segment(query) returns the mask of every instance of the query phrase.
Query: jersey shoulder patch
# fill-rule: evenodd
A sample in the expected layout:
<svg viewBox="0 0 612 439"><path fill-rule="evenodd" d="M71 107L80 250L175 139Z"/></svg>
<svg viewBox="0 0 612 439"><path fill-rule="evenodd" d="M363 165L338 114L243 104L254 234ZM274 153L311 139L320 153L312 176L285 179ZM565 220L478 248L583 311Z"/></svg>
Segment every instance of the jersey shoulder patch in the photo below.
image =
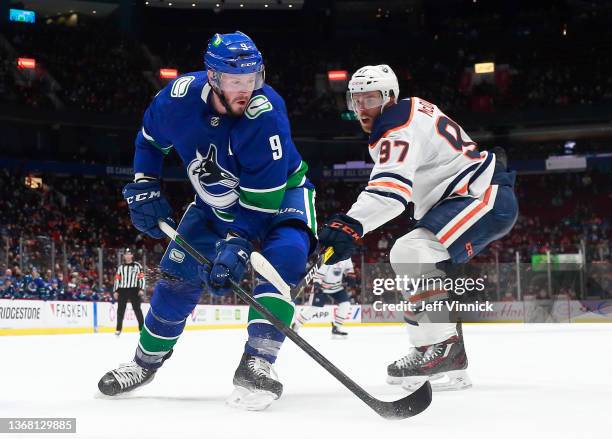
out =
<svg viewBox="0 0 612 439"><path fill-rule="evenodd" d="M186 96L190 85L196 79L195 76L190 75L186 76L182 76L175 80L173 84L170 92L170 96L174 98L180 98Z"/></svg>
<svg viewBox="0 0 612 439"><path fill-rule="evenodd" d="M264 113L272 111L274 107L268 98L264 94L260 94L252 97L249 102L245 111L245 116L249 119L255 119Z"/></svg>
<svg viewBox="0 0 612 439"><path fill-rule="evenodd" d="M372 132L369 137L369 145L372 146L376 144L380 138L384 137L389 134L389 132L408 126L413 116L413 99L409 98L401 100L396 104L385 110L375 123Z"/></svg>
<svg viewBox="0 0 612 439"><path fill-rule="evenodd" d="M169 84L157 94L148 108L155 113L158 123L171 124L182 120L186 115L201 111L201 107L207 105L202 97L205 91L210 89L205 72L192 72L178 78Z"/></svg>
<svg viewBox="0 0 612 439"><path fill-rule="evenodd" d="M197 71L184 74L168 84L162 91L161 94L166 100L180 102L188 98L188 100L197 99L201 99L201 95L205 86L208 84L208 80L206 72L202 71Z"/></svg>

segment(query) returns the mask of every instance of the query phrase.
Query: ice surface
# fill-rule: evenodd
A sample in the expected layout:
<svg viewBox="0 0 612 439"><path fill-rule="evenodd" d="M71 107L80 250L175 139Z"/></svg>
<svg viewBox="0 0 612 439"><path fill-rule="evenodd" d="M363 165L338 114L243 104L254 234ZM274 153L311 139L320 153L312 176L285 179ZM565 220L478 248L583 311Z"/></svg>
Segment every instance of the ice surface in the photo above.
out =
<svg viewBox="0 0 612 439"><path fill-rule="evenodd" d="M245 341L245 330L186 331L177 345L174 355L159 372L151 384L120 399L111 400L98 398L97 381L107 370L131 359L137 342L137 333L124 333L120 338L107 334L0 337L0 417L77 417L77 434L51 436L73 438L204 438L216 439L369 438L487 438L612 438L612 324L481 324L465 326L464 332L474 388L465 391L436 393L429 409L417 417L401 421L387 421L379 417L288 340L283 348L276 369L285 387L284 395L265 412L244 412L227 407L223 402L232 390L231 380ZM406 353L407 339L404 327L351 327L349 340L331 340L328 328L304 328L301 334L346 373L376 397L387 400L396 399L405 394L400 387L385 384L386 364ZM22 438L28 435L1 435Z"/></svg>

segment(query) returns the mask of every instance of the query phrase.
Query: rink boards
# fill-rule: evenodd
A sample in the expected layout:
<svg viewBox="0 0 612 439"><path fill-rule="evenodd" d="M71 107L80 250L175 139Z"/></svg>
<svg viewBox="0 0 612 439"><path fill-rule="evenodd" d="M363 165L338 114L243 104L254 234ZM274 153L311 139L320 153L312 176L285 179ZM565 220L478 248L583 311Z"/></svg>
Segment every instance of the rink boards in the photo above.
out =
<svg viewBox="0 0 612 439"><path fill-rule="evenodd" d="M55 334L110 332L115 331L117 303L100 302L16 300L0 299L0 335ZM572 300L554 301L541 301L532 300L521 302L493 302L493 311L476 313L466 322L501 323L575 323L612 322L612 301L601 300L579 301ZM193 330L239 328L246 327L248 312L248 306L216 305L198 305L187 319L186 329ZM350 326L362 325L399 324L401 316L378 313L370 306L352 305L346 324ZM334 318L336 306L327 305L314 315L308 325L317 326L329 324ZM124 320L124 331L137 331L137 323L134 312L128 303ZM143 304L142 308L145 315L149 308L149 304ZM364 316L367 323L361 322Z"/></svg>

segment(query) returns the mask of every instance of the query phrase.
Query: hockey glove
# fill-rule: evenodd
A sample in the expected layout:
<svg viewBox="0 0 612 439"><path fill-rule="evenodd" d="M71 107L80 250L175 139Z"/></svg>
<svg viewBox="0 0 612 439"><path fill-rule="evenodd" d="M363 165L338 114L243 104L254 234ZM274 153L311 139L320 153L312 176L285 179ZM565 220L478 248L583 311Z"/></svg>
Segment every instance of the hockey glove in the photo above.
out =
<svg viewBox="0 0 612 439"><path fill-rule="evenodd" d="M321 284L317 283L315 283L313 284L313 288L312 290L313 294L318 294L323 292Z"/></svg>
<svg viewBox="0 0 612 439"><path fill-rule="evenodd" d="M231 291L230 284L230 279L236 282L240 282L247 271L250 254L253 249L252 244L246 239L239 237L230 237L216 241L216 254L211 267L207 266L201 266L199 270L199 274L211 294L219 296L224 295Z"/></svg>
<svg viewBox="0 0 612 439"><path fill-rule="evenodd" d="M158 220L162 219L175 229L177 223L171 218L172 212L171 207L167 201L161 194L160 181L154 180L152 181L133 182L126 185L123 190L123 196L127 202L130 213L131 220L135 228L153 238L159 239L165 236L158 226Z"/></svg>
<svg viewBox="0 0 612 439"><path fill-rule="evenodd" d="M363 228L360 222L345 214L335 214L330 220L322 229L319 233L319 241L323 247L333 247L334 251L333 255L325 263L331 265L349 258L354 253L358 246L358 241L361 237L363 233Z"/></svg>

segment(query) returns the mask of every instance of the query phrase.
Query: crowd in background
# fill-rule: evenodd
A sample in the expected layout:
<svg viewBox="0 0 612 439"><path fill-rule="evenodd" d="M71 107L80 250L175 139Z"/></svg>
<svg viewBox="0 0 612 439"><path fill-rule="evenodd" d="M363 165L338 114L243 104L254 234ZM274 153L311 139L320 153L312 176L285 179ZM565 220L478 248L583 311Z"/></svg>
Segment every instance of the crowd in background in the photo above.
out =
<svg viewBox="0 0 612 439"><path fill-rule="evenodd" d="M510 21L494 10L475 19L429 14L428 19L437 23L418 30L406 29L406 34L413 43L408 47L393 39L381 45L378 39L338 37L331 41L313 41L293 33L294 40L262 34L257 42L265 55L267 82L276 88L286 100L290 117L338 118L344 102L343 95L317 85L316 78L331 69L345 69L352 71L365 64L387 62L397 71L403 96L419 96L434 102L448 113L457 117L466 111L479 113L539 106L565 106L571 104L590 104L612 100L612 61L608 55L610 48L609 12L604 8L581 13L562 25L550 25L564 21L558 17L542 24L541 16L546 10L523 10ZM36 58L39 66L58 82L52 88L37 75L18 87L7 69L7 63L16 63L11 56L0 65L0 100L28 106L54 108L55 104L46 96L54 89L60 102L69 109L105 113L140 114L157 91L157 84L146 77L145 72L156 74L160 66L177 68L181 74L203 69L202 57L209 31L174 33L170 40L164 32L141 37L141 42L122 34L109 23L96 21L74 27L40 23L35 26L12 24L1 32L19 56ZM494 61L499 68L489 80L482 81L470 71L476 62ZM350 50L337 50L350 45Z"/></svg>
<svg viewBox="0 0 612 439"><path fill-rule="evenodd" d="M155 267L165 249L165 243L151 239L136 231L131 224L126 206L121 196L122 180L43 176L43 186L35 190L27 186L25 176L0 171L0 268L11 271L11 285L3 285L0 296L20 298L108 300L120 254L118 250L127 246L137 249L137 259L145 262L153 281L156 275ZM514 264L518 252L521 263L530 264L532 255L586 252L586 261L591 264L611 263L612 233L610 214L612 183L607 175L594 172L583 173L528 175L519 176L516 188L520 209L518 221L509 235L494 243L473 261L477 263ZM409 210L387 225L365 236L362 251L353 258L360 276L361 264L388 263L389 252L396 239L409 231L414 224ZM319 225L336 212L346 211L362 189L364 184L321 180L317 185L317 212ZM191 187L185 183L166 183L164 190L173 205L177 218L192 198ZM231 303L235 298L215 299L216 303ZM357 288L351 291L356 301L360 292Z"/></svg>

